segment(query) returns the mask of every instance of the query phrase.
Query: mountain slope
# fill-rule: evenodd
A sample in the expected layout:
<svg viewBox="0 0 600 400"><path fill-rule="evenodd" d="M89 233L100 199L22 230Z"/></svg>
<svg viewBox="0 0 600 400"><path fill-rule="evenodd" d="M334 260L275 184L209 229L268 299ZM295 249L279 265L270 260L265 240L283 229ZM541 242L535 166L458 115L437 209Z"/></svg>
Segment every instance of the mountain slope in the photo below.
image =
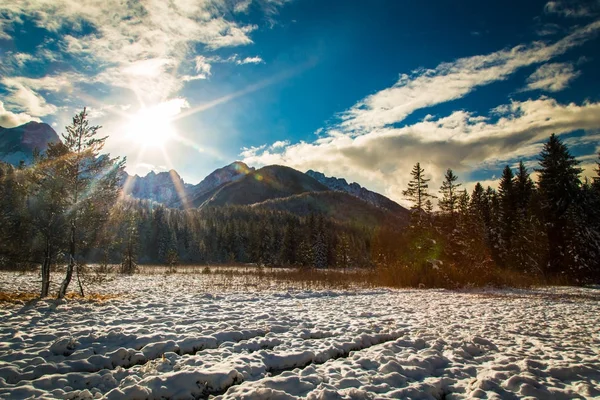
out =
<svg viewBox="0 0 600 400"><path fill-rule="evenodd" d="M346 180L342 178L330 177L326 177L323 173L311 170L310 170L305 173L312 177L332 190L340 191L348 193L365 201L377 207L383 208L393 212L403 214L408 212L408 210L390 199L378 193L369 190L356 183L348 184Z"/></svg>
<svg viewBox="0 0 600 400"><path fill-rule="evenodd" d="M398 225L403 225L409 220L401 215L375 206L363 200L342 191L333 191L329 190L322 192L309 192L277 199L269 200L251 205L251 207L265 210L284 211L301 216L305 216L312 213L321 214L339 221L349 222L353 222L368 226L377 226L387 223L395 223Z"/></svg>
<svg viewBox="0 0 600 400"><path fill-rule="evenodd" d="M215 190L231 182L237 181L256 170L252 167L248 167L244 162L237 161L224 167L218 169L214 171L206 177L198 184L187 188L186 192L190 207L198 207L213 195ZM181 202L177 202L173 205L180 208L183 204Z"/></svg>
<svg viewBox="0 0 600 400"><path fill-rule="evenodd" d="M47 124L32 121L23 125L11 128L6 128L0 127L0 160L18 166L21 160L28 164L32 162L34 149L38 149L42 152L46 150L49 142L54 143L60 141L59 137L51 126Z"/></svg>
<svg viewBox="0 0 600 400"><path fill-rule="evenodd" d="M239 180L223 185L204 195L206 199L200 206L247 205L262 202L267 200L286 197L306 192L310 192L329 191L327 187L309 176L291 168L277 165L271 165L251 172Z"/></svg>

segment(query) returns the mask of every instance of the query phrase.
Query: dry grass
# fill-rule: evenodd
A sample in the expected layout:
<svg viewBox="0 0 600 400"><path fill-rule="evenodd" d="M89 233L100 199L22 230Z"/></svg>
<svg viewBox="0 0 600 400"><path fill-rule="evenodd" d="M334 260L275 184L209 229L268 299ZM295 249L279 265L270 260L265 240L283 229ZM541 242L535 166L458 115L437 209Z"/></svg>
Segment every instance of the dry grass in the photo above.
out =
<svg viewBox="0 0 600 400"><path fill-rule="evenodd" d="M193 283L194 290L209 293L218 293L248 291L315 290L347 290L381 288L435 288L458 289L485 287L525 288L565 284L559 280L548 280L536 275L510 270L494 268L469 268L444 264L437 268L432 266L410 267L401 266L376 268L346 269L286 268L258 267L254 265L177 265L173 271L166 266L144 265L139 267L139 275L168 286L170 281L187 280ZM102 282L88 286L83 299L73 287L67 298L92 302L104 302L123 297L110 281L115 280L128 279L126 275L111 272L106 275ZM38 299L40 295L36 291L39 281L33 280L31 285L19 285L13 288L0 289L0 303L24 303ZM59 278L61 273L56 273L52 275ZM93 273L96 266L90 266Z"/></svg>
<svg viewBox="0 0 600 400"><path fill-rule="evenodd" d="M22 292L0 292L0 304L4 303L15 304L20 304L40 298L38 293Z"/></svg>
<svg viewBox="0 0 600 400"><path fill-rule="evenodd" d="M31 301L40 300L39 293L27 292L4 292L0 292L0 304L23 304ZM72 299L83 300L95 303L101 303L122 297L121 295L113 294L104 294L92 293L83 297L74 292L68 292L65 298L72 300ZM48 299L55 299L55 297L48 297Z"/></svg>
<svg viewBox="0 0 600 400"><path fill-rule="evenodd" d="M444 265L437 268L429 266L415 267L396 266L371 269L326 269L304 268L276 268L241 265L209 266L186 265L176 267L176 274L193 274L212 275L211 279L213 286L224 289L230 287L246 287L263 288L271 283L297 289L341 289L386 287L393 288L436 288L457 289L473 287L509 287L522 288L563 284L559 281L545 279L539 276L518 271L495 268L463 268L453 265ZM163 266L142 266L139 273L151 275L166 273L167 268Z"/></svg>

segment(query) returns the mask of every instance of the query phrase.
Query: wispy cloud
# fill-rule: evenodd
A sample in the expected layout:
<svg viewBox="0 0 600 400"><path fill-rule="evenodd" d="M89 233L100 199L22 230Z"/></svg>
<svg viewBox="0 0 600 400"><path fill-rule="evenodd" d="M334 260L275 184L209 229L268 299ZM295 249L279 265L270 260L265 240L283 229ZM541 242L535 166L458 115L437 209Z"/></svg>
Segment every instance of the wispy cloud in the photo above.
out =
<svg viewBox="0 0 600 400"><path fill-rule="evenodd" d="M257 64L264 63L263 59L262 58L258 56L253 56L255 57L247 57L243 59L235 61L238 65L249 64Z"/></svg>
<svg viewBox="0 0 600 400"><path fill-rule="evenodd" d="M550 92L557 92L567 88L572 81L580 75L580 71L575 71L573 64L569 63L551 63L540 66L527 80L527 85L523 90L542 90Z"/></svg>
<svg viewBox="0 0 600 400"><path fill-rule="evenodd" d="M386 126L403 121L409 115L417 110L463 97L478 87L505 79L521 68L545 62L585 42L600 31L600 21L596 21L580 28L564 38L554 43L534 42L527 45L522 45L485 55L462 58L449 63L443 63L432 69L423 69L415 71L411 74L402 74L399 79L393 86L366 97L341 115L342 120L341 127L348 131L356 133Z"/></svg>
<svg viewBox="0 0 600 400"><path fill-rule="evenodd" d="M557 14L566 17L576 18L587 17L592 17L598 14L600 7L600 1L596 0L557 0L553 1L549 1L544 7L544 11L549 14Z"/></svg>

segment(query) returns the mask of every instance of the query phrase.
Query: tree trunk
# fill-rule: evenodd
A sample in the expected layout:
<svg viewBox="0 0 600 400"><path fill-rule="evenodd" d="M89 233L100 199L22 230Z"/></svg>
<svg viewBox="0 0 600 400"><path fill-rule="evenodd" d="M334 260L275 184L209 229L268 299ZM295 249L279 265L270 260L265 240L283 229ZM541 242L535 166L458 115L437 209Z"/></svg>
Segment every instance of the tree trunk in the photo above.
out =
<svg viewBox="0 0 600 400"><path fill-rule="evenodd" d="M75 265L75 252L76 248L75 241L75 227L73 224L71 227L70 249L69 254L69 264L68 264L65 278L62 283L58 295L59 299L63 298L66 294L69 285L71 281Z"/></svg>
<svg viewBox="0 0 600 400"><path fill-rule="evenodd" d="M42 266L41 274L42 278L41 292L40 297L42 298L47 297L49 293L50 275L50 270L51 260L49 239L47 237L46 241L46 245L44 255L44 260Z"/></svg>
<svg viewBox="0 0 600 400"><path fill-rule="evenodd" d="M80 275L81 270L81 266L79 265L77 265L77 280L80 291L80 294L83 298L84 296L84 291L83 286Z"/></svg>

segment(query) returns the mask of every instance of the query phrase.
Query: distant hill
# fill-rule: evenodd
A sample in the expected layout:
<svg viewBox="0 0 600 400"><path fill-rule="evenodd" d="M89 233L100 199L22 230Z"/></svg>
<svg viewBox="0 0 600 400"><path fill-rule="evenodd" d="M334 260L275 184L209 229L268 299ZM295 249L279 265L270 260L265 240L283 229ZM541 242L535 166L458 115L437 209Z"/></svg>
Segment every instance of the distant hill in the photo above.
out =
<svg viewBox="0 0 600 400"><path fill-rule="evenodd" d="M326 177L323 173L311 170L310 170L305 173L312 177L332 190L341 191L348 193L365 201L377 207L383 208L396 213L404 213L408 214L408 210L390 199L378 193L369 190L356 183L348 184L346 180L342 178L330 177Z"/></svg>
<svg viewBox="0 0 600 400"><path fill-rule="evenodd" d="M277 165L271 165L251 172L239 180L231 182L216 188L204 196L206 200L200 206L248 205L258 203L268 200L287 197L307 192L329 191L327 187L309 176L291 168Z"/></svg>
<svg viewBox="0 0 600 400"><path fill-rule="evenodd" d="M395 221L399 226L409 221L405 214L397 214L385 209L377 207L361 199L342 191L325 191L323 192L309 192L287 197L270 200L254 204L251 207L259 209L282 211L286 211L301 216L305 216L312 213L321 214L339 221L354 222L364 225L372 226L376 226Z"/></svg>
<svg viewBox="0 0 600 400"><path fill-rule="evenodd" d="M60 141L60 138L51 126L47 124L32 121L16 127L10 128L6 128L0 127L0 160L16 166L22 161L28 164L32 162L34 149L38 149L42 152L46 150L49 142L54 143Z"/></svg>

